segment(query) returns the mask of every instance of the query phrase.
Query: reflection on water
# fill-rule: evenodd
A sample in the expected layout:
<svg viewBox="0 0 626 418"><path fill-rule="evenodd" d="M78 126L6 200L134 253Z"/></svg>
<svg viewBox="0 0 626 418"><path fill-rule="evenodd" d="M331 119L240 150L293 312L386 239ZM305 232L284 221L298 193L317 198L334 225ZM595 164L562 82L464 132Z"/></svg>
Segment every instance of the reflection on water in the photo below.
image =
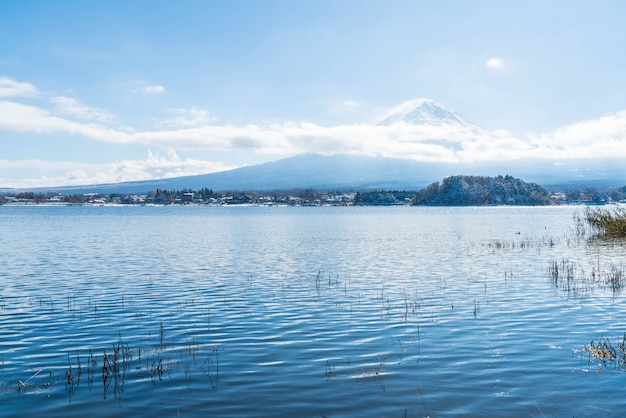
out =
<svg viewBox="0 0 626 418"><path fill-rule="evenodd" d="M618 353L625 329L619 320L625 313L622 294L625 247L618 243L588 243L573 230L572 208L286 208L52 207L30 208L0 207L0 225L7 238L0 245L0 397L2 416L47 415L267 416L581 415L616 415L626 407L619 393L624 371L601 356L612 347Z"/></svg>

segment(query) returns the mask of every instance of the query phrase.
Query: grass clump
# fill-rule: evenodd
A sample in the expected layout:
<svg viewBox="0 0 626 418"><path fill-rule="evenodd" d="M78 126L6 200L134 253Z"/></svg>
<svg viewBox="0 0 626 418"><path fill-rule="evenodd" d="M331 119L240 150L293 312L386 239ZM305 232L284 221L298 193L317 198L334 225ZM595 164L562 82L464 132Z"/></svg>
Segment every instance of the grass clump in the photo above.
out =
<svg viewBox="0 0 626 418"><path fill-rule="evenodd" d="M599 208L595 209L587 208L581 220L587 223L597 235L609 238L626 238L626 209L621 207L617 207L612 210Z"/></svg>
<svg viewBox="0 0 626 418"><path fill-rule="evenodd" d="M609 289L615 294L620 293L626 286L626 275L621 267L611 264L601 265L599 261L595 264L591 265L591 271L586 273L584 268L575 262L564 259L560 263L554 260L549 266L547 272L553 285L558 288L565 290L569 293L586 294L592 293L595 288L602 289Z"/></svg>
<svg viewBox="0 0 626 418"><path fill-rule="evenodd" d="M592 340L589 345L585 345L582 350L589 355L589 361L594 360L602 370L610 366L612 366L623 371L626 371L626 334L624 334L623 338L614 343L604 337L596 341Z"/></svg>

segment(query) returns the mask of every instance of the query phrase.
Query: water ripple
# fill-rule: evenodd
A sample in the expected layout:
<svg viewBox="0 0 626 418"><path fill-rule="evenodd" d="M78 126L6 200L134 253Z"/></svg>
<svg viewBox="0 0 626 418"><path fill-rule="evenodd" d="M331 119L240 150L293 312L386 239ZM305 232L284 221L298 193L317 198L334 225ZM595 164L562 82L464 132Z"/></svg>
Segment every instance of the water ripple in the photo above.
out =
<svg viewBox="0 0 626 418"><path fill-rule="evenodd" d="M611 415L626 408L626 404L613 391L625 377L620 370L600 367L582 352L582 346L599 337L618 339L623 335L624 296L601 286L571 293L552 285L547 270L552 261L575 260L582 267L620 265L626 253L623 247L595 248L568 235L571 208L293 208L288 210L199 208L56 208L1 208L0 228L22 232L10 243L3 242L0 254L0 398L3 416L47 415L248 416L598 415Z"/></svg>

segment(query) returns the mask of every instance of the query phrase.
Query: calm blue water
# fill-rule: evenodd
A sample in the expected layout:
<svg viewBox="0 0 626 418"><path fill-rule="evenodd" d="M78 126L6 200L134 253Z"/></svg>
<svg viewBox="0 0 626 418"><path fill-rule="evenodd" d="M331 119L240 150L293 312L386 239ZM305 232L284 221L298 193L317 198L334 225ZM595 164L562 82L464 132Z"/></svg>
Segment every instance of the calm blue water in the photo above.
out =
<svg viewBox="0 0 626 418"><path fill-rule="evenodd" d="M0 416L303 416L320 417L375 416L386 417L473 415L494 416L618 416L626 413L626 374L616 362L601 363L582 350L585 345L603 338L617 345L626 331L624 294L603 284L612 271L624 269L626 246L577 240L571 213L580 208L469 208L95 207L0 207ZM574 267L574 287L552 282L548 270L553 262Z"/></svg>

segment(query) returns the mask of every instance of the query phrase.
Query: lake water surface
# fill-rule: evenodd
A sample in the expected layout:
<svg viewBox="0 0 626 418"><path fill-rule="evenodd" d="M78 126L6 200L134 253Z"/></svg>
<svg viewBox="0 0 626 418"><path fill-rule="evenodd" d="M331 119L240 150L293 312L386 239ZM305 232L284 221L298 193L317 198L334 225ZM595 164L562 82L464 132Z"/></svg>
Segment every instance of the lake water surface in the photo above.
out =
<svg viewBox="0 0 626 418"><path fill-rule="evenodd" d="M509 416L619 416L626 413L626 374L620 359L597 359L584 350L592 341L618 347L626 331L624 294L614 280L625 267L626 246L619 243L593 242L577 237L572 215L579 207L538 207L422 208L410 207L5 207L0 207L0 416L47 416L308 416L312 417Z"/></svg>

